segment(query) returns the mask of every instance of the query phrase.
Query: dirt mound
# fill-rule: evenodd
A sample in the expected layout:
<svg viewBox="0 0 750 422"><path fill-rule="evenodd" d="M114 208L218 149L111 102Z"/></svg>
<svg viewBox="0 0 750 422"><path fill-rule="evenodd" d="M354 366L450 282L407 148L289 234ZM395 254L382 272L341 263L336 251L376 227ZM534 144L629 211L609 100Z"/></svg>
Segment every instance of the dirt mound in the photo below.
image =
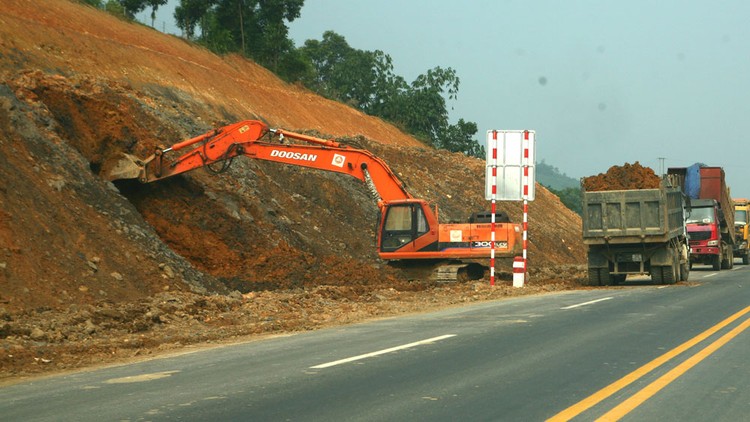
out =
<svg viewBox="0 0 750 422"><path fill-rule="evenodd" d="M377 209L364 184L347 176L238 158L227 172L217 176L201 170L150 185L127 182L110 183L98 176L103 164L112 154L124 152L147 157L155 148L203 133L215 126L254 117L286 129L315 132L369 150L385 160L415 195L439 205L441 222L464 221L475 211L484 211L484 161L427 148L391 125L282 81L255 64L233 56L223 58L141 25L125 23L97 10L72 2L7 0L0 12L0 233L0 373L5 377L74 367L152 353L192 343L223 340L258 333L311 329L325 325L478 300L578 287L579 266L585 261L580 218L540 185L529 212L529 289L510 289L510 267L494 291L483 283L446 286L412 281L378 259L374 246ZM498 207L518 223L522 220L520 203L503 203Z"/></svg>
<svg viewBox="0 0 750 422"><path fill-rule="evenodd" d="M621 190L644 189L657 189L660 185L660 179L651 168L642 166L637 160L634 164L625 163L623 166L613 166L609 168L607 172L594 176L587 177L583 179L583 186L586 191L602 191Z"/></svg>

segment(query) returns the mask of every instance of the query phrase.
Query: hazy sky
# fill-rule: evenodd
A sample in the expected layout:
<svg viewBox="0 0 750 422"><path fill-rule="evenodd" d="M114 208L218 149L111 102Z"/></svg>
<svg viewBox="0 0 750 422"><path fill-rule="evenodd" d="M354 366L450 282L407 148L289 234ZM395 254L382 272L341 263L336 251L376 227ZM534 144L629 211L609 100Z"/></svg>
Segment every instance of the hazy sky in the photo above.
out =
<svg viewBox="0 0 750 422"><path fill-rule="evenodd" d="M537 132L537 160L543 159L574 179L606 171L610 166L638 162L659 172L662 167L685 167L697 162L724 167L734 197L750 197L750 104L750 1L633 0L629 1L578 0L306 0L301 17L290 24L290 35L299 47L309 38L321 39L323 31L332 30L345 37L351 47L364 50L382 50L393 58L395 72L410 82L435 66L455 68L461 81L457 100L450 101L452 124L460 118L477 123L481 142L489 129L531 129ZM162 10L155 26L170 31L171 11L177 1L173 0Z"/></svg>

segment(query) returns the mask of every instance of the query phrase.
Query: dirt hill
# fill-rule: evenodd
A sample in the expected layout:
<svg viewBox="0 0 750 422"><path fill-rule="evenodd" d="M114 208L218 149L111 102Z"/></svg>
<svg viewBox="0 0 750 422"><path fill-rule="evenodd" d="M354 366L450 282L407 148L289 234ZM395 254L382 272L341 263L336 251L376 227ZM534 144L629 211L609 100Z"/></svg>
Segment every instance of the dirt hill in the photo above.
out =
<svg viewBox="0 0 750 422"><path fill-rule="evenodd" d="M309 329L373 317L504 296L578 287L579 266L585 262L580 219L542 186L536 185L537 199L530 204L529 263L532 276L526 289L512 289L507 278L492 289L483 282L441 285L410 280L378 259L374 246L377 209L363 184L345 176L242 159L236 160L228 173L217 176L201 170L151 185L106 181L99 175L103 162L120 151L147 157L157 145L168 145L222 125L249 118L264 120L272 127L312 132L368 149L384 159L406 183L411 193L439 204L441 221L466 220L471 213L489 208L483 197L484 161L430 149L385 122L282 81L258 65L236 56L220 57L180 39L137 24L125 23L101 11L63 0L5 0L0 12L0 350L1 378L71 368L143 355L205 341L222 341L250 334ZM513 221L521 222L520 204L500 204Z"/></svg>

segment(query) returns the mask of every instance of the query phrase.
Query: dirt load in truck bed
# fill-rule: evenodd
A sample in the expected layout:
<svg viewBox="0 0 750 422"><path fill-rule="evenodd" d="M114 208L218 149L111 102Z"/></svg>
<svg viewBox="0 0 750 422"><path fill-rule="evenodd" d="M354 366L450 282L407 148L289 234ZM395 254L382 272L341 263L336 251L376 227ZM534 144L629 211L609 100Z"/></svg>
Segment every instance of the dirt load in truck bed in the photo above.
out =
<svg viewBox="0 0 750 422"><path fill-rule="evenodd" d="M578 288L585 260L580 218L540 185L529 209L529 281L525 289L512 288L510 261L494 289L484 280L474 283L435 284L409 278L379 260L374 246L377 209L364 184L347 176L238 158L227 172L216 176L203 169L150 185L106 181L98 174L109 156L124 152L147 157L157 145L167 145L242 119L262 119L273 127L317 134L368 149L385 160L405 183L412 194L439 204L441 222L462 221L490 206L484 198L484 161L429 148L383 121L284 82L260 66L237 56L218 57L177 37L165 35L143 25L127 23L93 8L62 0L4 0L0 14L0 194L0 380L143 357L202 343L234 341L258 334L298 331L503 297ZM522 222L520 203L504 203L497 207L517 222Z"/></svg>
<svg viewBox="0 0 750 422"><path fill-rule="evenodd" d="M623 166L613 166L609 168L607 172L594 176L587 177L583 179L583 186L586 191L602 191L621 190L644 189L658 189L660 185L660 179L651 168L642 166L637 160L634 164L625 163Z"/></svg>

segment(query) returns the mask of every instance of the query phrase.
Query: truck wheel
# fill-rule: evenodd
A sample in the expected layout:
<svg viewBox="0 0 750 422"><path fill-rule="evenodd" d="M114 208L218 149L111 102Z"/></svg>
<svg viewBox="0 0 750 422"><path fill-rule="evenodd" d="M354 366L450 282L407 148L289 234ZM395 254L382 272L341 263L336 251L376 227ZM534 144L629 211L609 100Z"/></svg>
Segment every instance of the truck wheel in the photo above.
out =
<svg viewBox="0 0 750 422"><path fill-rule="evenodd" d="M611 285L611 277L608 268L588 268L588 285L593 286L602 286Z"/></svg>
<svg viewBox="0 0 750 422"><path fill-rule="evenodd" d="M662 284L674 284L677 279L676 268L673 264L672 266L663 266L660 268L662 272Z"/></svg>
<svg viewBox="0 0 750 422"><path fill-rule="evenodd" d="M612 283L614 285L619 285L623 283L626 279L627 275L625 274L618 274L616 275L611 275Z"/></svg>
<svg viewBox="0 0 750 422"><path fill-rule="evenodd" d="M609 284L609 272L607 268L589 268L589 286L603 286Z"/></svg>
<svg viewBox="0 0 750 422"><path fill-rule="evenodd" d="M598 268L588 268L588 277L586 285L591 286L598 286L599 284L599 277Z"/></svg>
<svg viewBox="0 0 750 422"><path fill-rule="evenodd" d="M712 266L713 270L718 271L721 269L722 265L721 255L715 255L712 261Z"/></svg>
<svg viewBox="0 0 750 422"><path fill-rule="evenodd" d="M661 272L661 280L663 284L674 284L680 277L680 272L679 258L675 255L671 266L662 266L658 268Z"/></svg>
<svg viewBox="0 0 750 422"><path fill-rule="evenodd" d="M651 266L650 272L652 283L653 284L658 285L662 284L662 267L658 266Z"/></svg>
<svg viewBox="0 0 750 422"><path fill-rule="evenodd" d="M748 254L746 254L742 256L742 263L743 265L747 265L750 264L750 255Z"/></svg>
<svg viewBox="0 0 750 422"><path fill-rule="evenodd" d="M680 281L688 281L689 274L691 265L690 265L686 263L684 264L680 264Z"/></svg>

